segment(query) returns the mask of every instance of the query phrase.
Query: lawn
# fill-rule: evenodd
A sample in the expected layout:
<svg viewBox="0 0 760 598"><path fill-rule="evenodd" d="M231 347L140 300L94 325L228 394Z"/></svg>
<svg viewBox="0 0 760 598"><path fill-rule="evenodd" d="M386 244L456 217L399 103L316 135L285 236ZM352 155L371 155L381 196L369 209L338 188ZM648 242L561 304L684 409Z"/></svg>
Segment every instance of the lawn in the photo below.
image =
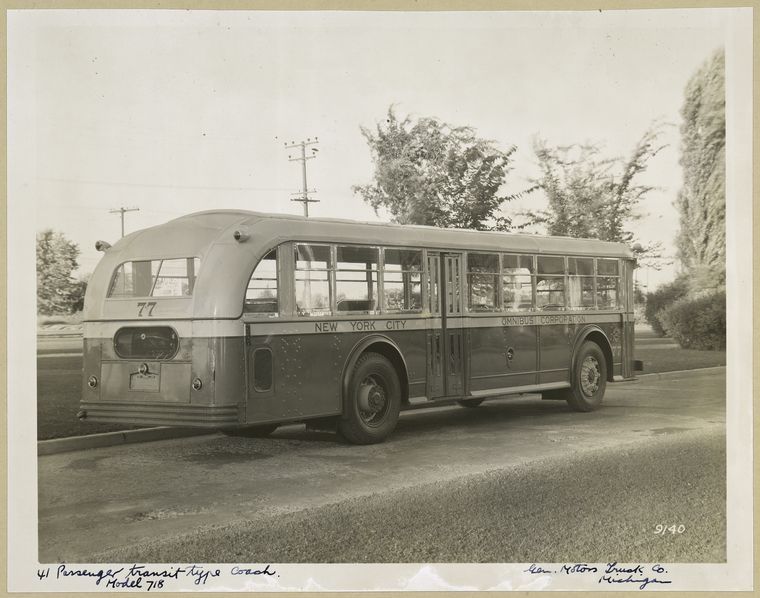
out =
<svg viewBox="0 0 760 598"><path fill-rule="evenodd" d="M673 339L665 337L661 338L647 330L637 330L634 353L635 359L642 360L644 367L642 374L685 370L726 365L726 351L703 351L680 348Z"/></svg>
<svg viewBox="0 0 760 598"><path fill-rule="evenodd" d="M132 428L123 425L82 422L76 417L78 411L82 385L82 358L74 355L52 359L38 360L37 375L37 418L38 440L44 440L64 437L86 435Z"/></svg>

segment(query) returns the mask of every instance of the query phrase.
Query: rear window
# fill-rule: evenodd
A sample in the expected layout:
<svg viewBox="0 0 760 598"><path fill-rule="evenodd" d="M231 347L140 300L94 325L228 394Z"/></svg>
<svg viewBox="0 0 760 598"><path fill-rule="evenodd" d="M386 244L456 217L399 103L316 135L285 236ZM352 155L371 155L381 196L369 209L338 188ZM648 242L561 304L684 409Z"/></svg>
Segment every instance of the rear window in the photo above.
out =
<svg viewBox="0 0 760 598"><path fill-rule="evenodd" d="M117 355L122 358L129 359L147 359L154 360L171 359L176 353L179 347L177 334L171 327L163 326L153 326L149 327L132 327L119 329L114 338L114 348Z"/></svg>
<svg viewBox="0 0 760 598"><path fill-rule="evenodd" d="M181 258L177 259L149 260L131 261L120 264L115 270L107 297L184 297L192 295L193 290L200 266L200 258Z"/></svg>

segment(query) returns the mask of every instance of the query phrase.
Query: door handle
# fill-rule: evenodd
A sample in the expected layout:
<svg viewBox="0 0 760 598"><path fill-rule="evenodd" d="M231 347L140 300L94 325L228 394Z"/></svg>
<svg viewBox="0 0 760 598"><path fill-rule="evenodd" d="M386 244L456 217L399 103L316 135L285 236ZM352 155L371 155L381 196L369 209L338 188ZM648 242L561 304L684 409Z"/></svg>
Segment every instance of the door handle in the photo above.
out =
<svg viewBox="0 0 760 598"><path fill-rule="evenodd" d="M514 356L514 350L512 347L508 347L505 353L507 365L510 366L510 362L513 360Z"/></svg>

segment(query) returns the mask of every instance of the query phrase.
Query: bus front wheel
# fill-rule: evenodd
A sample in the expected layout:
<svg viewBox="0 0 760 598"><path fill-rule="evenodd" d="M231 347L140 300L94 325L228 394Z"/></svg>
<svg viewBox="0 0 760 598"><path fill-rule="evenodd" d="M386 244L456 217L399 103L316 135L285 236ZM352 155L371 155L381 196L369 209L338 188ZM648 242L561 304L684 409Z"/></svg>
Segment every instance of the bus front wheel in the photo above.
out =
<svg viewBox="0 0 760 598"><path fill-rule="evenodd" d="M578 353L574 368L573 384L567 396L567 402L574 411L588 412L598 408L602 401L605 392L607 379L607 364L601 348L595 343L591 341L587 341L582 344Z"/></svg>
<svg viewBox="0 0 760 598"><path fill-rule="evenodd" d="M369 444L382 442L395 428L399 416L401 397L401 388L398 376L391 362L380 354L369 352L361 356L353 369L348 387L348 393L343 414L339 422L338 430L344 438L353 444Z"/></svg>

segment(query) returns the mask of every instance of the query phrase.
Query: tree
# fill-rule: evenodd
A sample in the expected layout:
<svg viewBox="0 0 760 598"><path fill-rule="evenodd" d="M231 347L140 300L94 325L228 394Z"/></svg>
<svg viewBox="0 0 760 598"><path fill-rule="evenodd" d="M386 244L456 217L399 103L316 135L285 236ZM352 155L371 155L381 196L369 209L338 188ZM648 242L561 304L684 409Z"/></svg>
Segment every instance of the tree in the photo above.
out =
<svg viewBox="0 0 760 598"><path fill-rule="evenodd" d="M602 150L599 144L579 144L551 147L542 139L535 139L534 148L541 175L531 180L532 185L526 193L543 190L549 203L545 210L533 210L522 213L528 220L521 226L544 225L550 235L593 238L609 241L630 243L634 236L629 229L630 224L640 217L635 210L641 199L654 188L637 182L637 177L646 170L649 161L666 146L659 143L661 132L660 126L654 124L640 139L628 159L602 157Z"/></svg>
<svg viewBox="0 0 760 598"><path fill-rule="evenodd" d="M707 60L687 84L681 113L683 121L681 127L681 164L683 168L684 183L675 203L680 215L680 230L676 239L678 256L690 279L690 288L695 292L725 288L725 97L724 84L725 74L724 53L722 48Z"/></svg>
<svg viewBox="0 0 760 598"><path fill-rule="evenodd" d="M378 123L374 131L363 127L361 131L369 145L375 167L374 183L354 186L353 190L375 209L386 208L396 222L403 224L423 224L441 227L507 230L511 223L508 217L497 215L499 207L514 197L498 193L509 170L510 158L517 148L513 145L504 151L497 149L493 142L478 137L472 127L453 127L434 118L425 117L414 120L410 117L399 118L391 105L384 123Z"/></svg>
<svg viewBox="0 0 760 598"><path fill-rule="evenodd" d="M72 273L78 266L77 259L80 252L76 244L67 240L63 234L49 229L36 234L37 303L38 313L46 315L72 312L81 302L86 284L73 278Z"/></svg>

